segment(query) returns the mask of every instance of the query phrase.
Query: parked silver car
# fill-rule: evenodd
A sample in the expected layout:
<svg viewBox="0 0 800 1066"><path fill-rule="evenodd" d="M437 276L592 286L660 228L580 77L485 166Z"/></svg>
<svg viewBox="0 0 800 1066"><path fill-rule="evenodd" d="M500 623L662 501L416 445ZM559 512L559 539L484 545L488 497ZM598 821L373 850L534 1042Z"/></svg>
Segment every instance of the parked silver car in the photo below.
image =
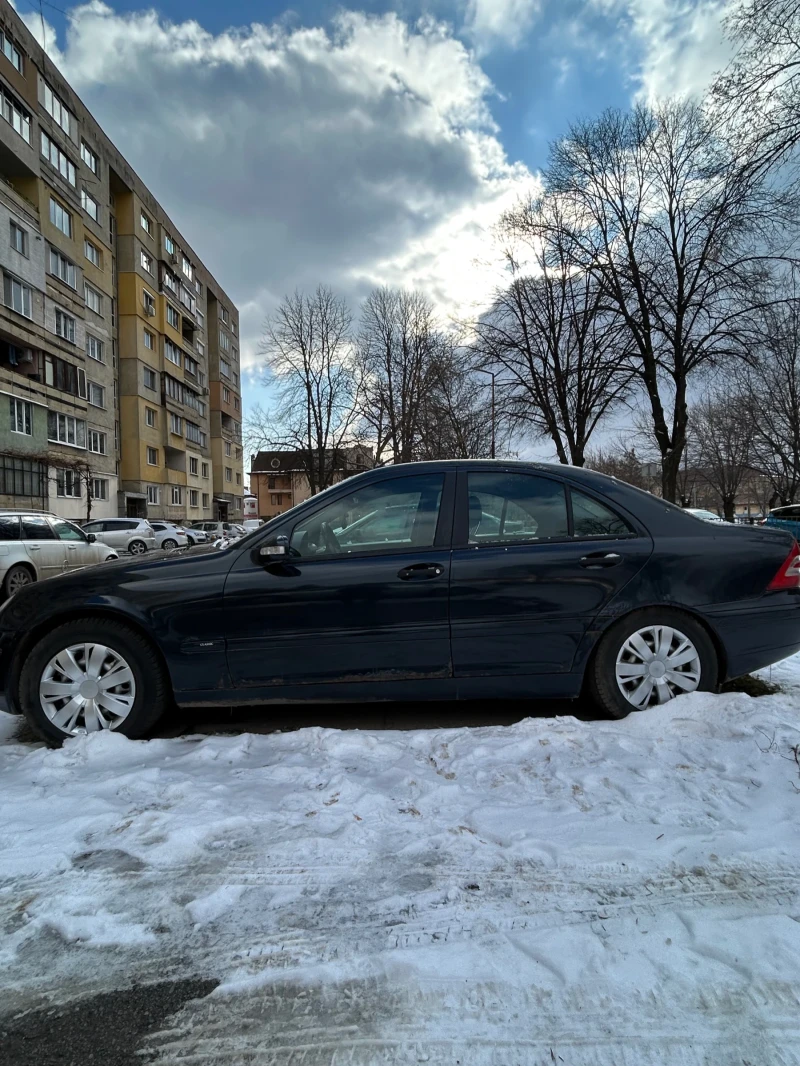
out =
<svg viewBox="0 0 800 1066"><path fill-rule="evenodd" d="M48 512L5 510L0 512L0 587L4 599L32 582L119 557L117 551L86 533L77 525Z"/></svg>
<svg viewBox="0 0 800 1066"><path fill-rule="evenodd" d="M93 520L81 524L85 532L94 534L97 539L121 552L129 552L135 555L141 555L156 548L156 538L154 530L147 520L134 518L114 518Z"/></svg>
<svg viewBox="0 0 800 1066"><path fill-rule="evenodd" d="M188 523L182 527L186 533L190 546L195 546L199 544L205 544L209 539L208 533L204 530Z"/></svg>
<svg viewBox="0 0 800 1066"><path fill-rule="evenodd" d="M169 522L155 521L151 521L151 525L155 533L156 539L156 547L165 550L172 550L179 547L186 547L189 542L186 531L181 527Z"/></svg>

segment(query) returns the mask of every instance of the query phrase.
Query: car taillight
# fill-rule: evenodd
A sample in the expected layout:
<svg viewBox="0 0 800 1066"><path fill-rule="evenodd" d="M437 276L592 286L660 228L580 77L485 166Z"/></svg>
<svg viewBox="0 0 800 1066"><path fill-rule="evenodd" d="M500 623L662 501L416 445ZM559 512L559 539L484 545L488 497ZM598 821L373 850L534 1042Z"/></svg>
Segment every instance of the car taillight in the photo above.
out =
<svg viewBox="0 0 800 1066"><path fill-rule="evenodd" d="M793 589L800 589L800 549L795 541L787 558L768 587L769 591Z"/></svg>

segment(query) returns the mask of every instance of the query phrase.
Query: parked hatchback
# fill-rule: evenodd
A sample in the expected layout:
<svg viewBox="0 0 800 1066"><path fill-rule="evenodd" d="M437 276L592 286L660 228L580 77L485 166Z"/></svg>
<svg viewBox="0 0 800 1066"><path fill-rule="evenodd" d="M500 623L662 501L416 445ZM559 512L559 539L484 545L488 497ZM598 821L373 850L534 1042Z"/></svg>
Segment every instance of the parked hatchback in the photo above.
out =
<svg viewBox="0 0 800 1066"><path fill-rule="evenodd" d="M118 558L118 553L104 543L98 542L74 523L63 520L49 512L1 511L0 516L0 586L3 598L7 598L33 582L98 563Z"/></svg>
<svg viewBox="0 0 800 1066"><path fill-rule="evenodd" d="M156 548L156 535L150 523L143 519L127 518L111 518L113 519L91 520L82 524L84 531L95 535L97 539L121 552L128 552L134 555L141 555Z"/></svg>
<svg viewBox="0 0 800 1066"><path fill-rule="evenodd" d="M154 521L150 523L155 533L156 541L156 547L165 550L171 550L181 547L186 547L189 542L186 532L183 528L167 522Z"/></svg>
<svg viewBox="0 0 800 1066"><path fill-rule="evenodd" d="M800 538L800 505L791 505L776 508L770 511L769 515L762 524L769 527L774 527L784 529L793 534L795 537Z"/></svg>
<svg viewBox="0 0 800 1066"><path fill-rule="evenodd" d="M769 665L800 650L800 549L790 532L703 522L656 497L594 471L541 464L464 461L409 464L370 471L337 484L226 547L127 561L22 591L0 610L0 692L50 743L97 729L116 729L130 737L143 736L173 702L184 708L321 701L540 698L574 699L588 692L605 713L616 717L656 708L680 694L715 690L722 681Z"/></svg>

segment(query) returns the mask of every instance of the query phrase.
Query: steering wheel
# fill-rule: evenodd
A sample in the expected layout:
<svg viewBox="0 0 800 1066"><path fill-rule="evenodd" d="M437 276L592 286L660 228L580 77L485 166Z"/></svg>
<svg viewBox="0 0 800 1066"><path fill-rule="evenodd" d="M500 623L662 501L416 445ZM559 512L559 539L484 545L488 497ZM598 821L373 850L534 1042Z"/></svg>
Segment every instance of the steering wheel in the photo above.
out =
<svg viewBox="0 0 800 1066"><path fill-rule="evenodd" d="M340 544L330 525L326 522L320 523L320 531L324 539L326 551L332 554L341 554L342 549Z"/></svg>

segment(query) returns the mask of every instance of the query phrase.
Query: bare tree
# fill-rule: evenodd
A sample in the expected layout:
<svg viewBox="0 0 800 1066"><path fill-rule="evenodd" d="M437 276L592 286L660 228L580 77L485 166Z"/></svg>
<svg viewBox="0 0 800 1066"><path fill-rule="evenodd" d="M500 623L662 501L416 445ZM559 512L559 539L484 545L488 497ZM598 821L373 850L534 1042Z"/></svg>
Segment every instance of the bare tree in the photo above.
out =
<svg viewBox="0 0 800 1066"><path fill-rule="evenodd" d="M267 383L275 389L277 398L273 412L267 414L261 409L255 410L248 420L246 433L251 449L256 443L300 452L311 492L315 494L333 483L341 458L341 450L354 441L360 392L360 386L353 354L352 317L346 303L324 285L310 295L298 292L286 298L266 322L260 352L263 356Z"/></svg>
<svg viewBox="0 0 800 1066"><path fill-rule="evenodd" d="M696 448L696 461L707 484L717 498L727 521L734 521L736 499L751 473L752 449L755 425L750 413L747 397L734 385L721 387L705 395L691 410L691 422Z"/></svg>
<svg viewBox="0 0 800 1066"><path fill-rule="evenodd" d="M420 442L416 457L420 459L471 458L487 457L498 438L504 443L506 426L486 400L486 382L478 377L471 364L471 353L451 341L442 344L429 390L423 401L420 423Z"/></svg>
<svg viewBox="0 0 800 1066"><path fill-rule="evenodd" d="M604 309L602 291L592 274L574 265L569 228L565 218L564 205L555 195L522 205L506 217L501 230L509 246L506 255L515 279L509 287L497 293L490 311L476 323L474 349L484 365L499 372L509 391L504 394L504 407L515 422L551 439L560 462L583 466L593 432L616 404L626 395L632 375L621 348L622 336L615 314ZM518 258L520 251L526 257L522 267Z"/></svg>
<svg viewBox="0 0 800 1066"><path fill-rule="evenodd" d="M651 109L641 106L628 113L608 111L595 121L574 124L566 138L554 144L544 184L566 202L562 225L568 226L569 247L577 269L592 275L600 287L605 305L621 319L627 335L626 349L645 396L662 468L662 495L675 502L689 419L688 387L698 376L732 357L745 357L752 342L752 306L762 304L768 257L765 251L774 218L764 179L738 164L702 107L690 101L672 101ZM523 226L532 208L525 205L516 214Z"/></svg>
<svg viewBox="0 0 800 1066"><path fill-rule="evenodd" d="M647 466L636 454L635 448L627 446L624 442L618 441L589 453L586 458L586 464L588 468L608 475L647 491L652 491L652 481L647 472Z"/></svg>

